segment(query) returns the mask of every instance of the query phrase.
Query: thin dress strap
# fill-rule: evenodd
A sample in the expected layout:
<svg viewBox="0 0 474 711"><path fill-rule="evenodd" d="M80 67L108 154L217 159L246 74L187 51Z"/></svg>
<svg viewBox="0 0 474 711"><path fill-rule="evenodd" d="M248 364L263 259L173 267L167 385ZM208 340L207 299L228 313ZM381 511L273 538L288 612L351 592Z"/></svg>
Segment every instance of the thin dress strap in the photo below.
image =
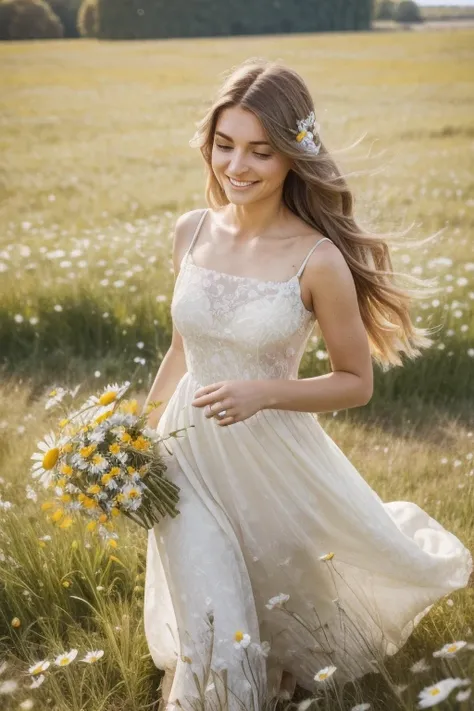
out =
<svg viewBox="0 0 474 711"><path fill-rule="evenodd" d="M205 208L196 228L196 229L191 242L182 260L182 264L183 263L191 252L191 250L197 238L204 220L207 214L209 208Z"/></svg>
<svg viewBox="0 0 474 711"><path fill-rule="evenodd" d="M297 276L300 277L309 258L318 245L325 240L332 242L333 241L326 237L323 237L313 246L304 260L300 268L297 273Z"/></svg>

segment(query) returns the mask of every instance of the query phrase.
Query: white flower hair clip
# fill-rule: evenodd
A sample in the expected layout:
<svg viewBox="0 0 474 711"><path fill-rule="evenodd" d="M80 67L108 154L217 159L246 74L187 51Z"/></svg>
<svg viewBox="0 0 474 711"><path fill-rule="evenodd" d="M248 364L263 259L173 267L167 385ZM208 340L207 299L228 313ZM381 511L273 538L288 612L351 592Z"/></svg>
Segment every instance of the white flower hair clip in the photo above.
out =
<svg viewBox="0 0 474 711"><path fill-rule="evenodd" d="M298 144L304 151L318 155L321 147L321 140L317 144L314 139L316 134L319 137L320 124L316 121L314 112L313 111L304 119L297 121L298 133L296 136L296 140Z"/></svg>

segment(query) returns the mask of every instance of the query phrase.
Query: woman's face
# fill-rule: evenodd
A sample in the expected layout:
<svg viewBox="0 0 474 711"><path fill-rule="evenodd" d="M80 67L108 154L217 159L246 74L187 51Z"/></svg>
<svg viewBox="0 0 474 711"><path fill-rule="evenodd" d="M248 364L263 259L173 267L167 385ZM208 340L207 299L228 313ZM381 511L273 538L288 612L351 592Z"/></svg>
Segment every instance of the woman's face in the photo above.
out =
<svg viewBox="0 0 474 711"><path fill-rule="evenodd" d="M277 191L281 193L285 178L291 166L290 160L272 149L267 141L267 137L260 122L252 112L236 105L222 110L217 121L212 150L211 163L215 176L231 203L244 204L263 199Z"/></svg>

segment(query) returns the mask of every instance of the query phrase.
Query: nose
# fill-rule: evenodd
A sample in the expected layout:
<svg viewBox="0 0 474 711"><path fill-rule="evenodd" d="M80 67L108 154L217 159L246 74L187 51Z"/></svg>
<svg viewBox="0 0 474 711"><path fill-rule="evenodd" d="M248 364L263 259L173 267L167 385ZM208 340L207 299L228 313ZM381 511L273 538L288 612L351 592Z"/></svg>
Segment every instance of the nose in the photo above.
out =
<svg viewBox="0 0 474 711"><path fill-rule="evenodd" d="M247 167L245 163L245 157L242 153L237 150L234 150L230 159L228 170L231 176L235 177L244 173L247 171Z"/></svg>

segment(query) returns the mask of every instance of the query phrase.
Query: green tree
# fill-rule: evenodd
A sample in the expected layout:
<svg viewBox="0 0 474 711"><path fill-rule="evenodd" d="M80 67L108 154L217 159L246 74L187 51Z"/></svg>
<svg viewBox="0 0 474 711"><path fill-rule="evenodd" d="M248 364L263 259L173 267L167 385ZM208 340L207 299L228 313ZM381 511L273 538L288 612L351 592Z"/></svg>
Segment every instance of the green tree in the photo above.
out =
<svg viewBox="0 0 474 711"><path fill-rule="evenodd" d="M63 24L65 37L78 37L79 33L77 27L77 18L79 10L81 4L81 0L46 0L55 14L57 15Z"/></svg>
<svg viewBox="0 0 474 711"><path fill-rule="evenodd" d="M376 4L375 11L375 19L380 20L390 20L394 19L396 8L396 3L392 0L381 0Z"/></svg>
<svg viewBox="0 0 474 711"><path fill-rule="evenodd" d="M422 22L423 20L419 7L413 0L402 0L397 6L395 10L394 17L395 20L400 23L415 23Z"/></svg>
<svg viewBox="0 0 474 711"><path fill-rule="evenodd" d="M54 39L63 37L64 31L61 21L44 0L0 0L0 39L13 40L40 39Z"/></svg>
<svg viewBox="0 0 474 711"><path fill-rule="evenodd" d="M81 36L90 37L97 37L98 31L98 15L97 0L83 0L79 10L77 21L77 27Z"/></svg>

